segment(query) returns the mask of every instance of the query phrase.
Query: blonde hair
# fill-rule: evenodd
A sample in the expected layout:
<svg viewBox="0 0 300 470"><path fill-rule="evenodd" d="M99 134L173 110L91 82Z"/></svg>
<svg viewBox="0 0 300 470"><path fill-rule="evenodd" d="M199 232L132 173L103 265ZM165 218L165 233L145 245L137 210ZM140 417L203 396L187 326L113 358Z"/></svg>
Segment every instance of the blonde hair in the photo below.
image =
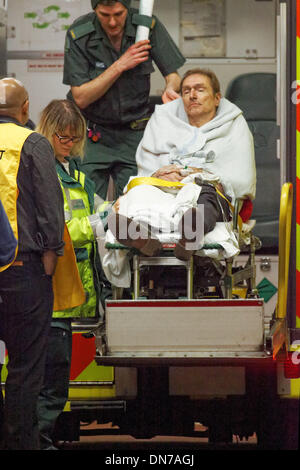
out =
<svg viewBox="0 0 300 470"><path fill-rule="evenodd" d="M40 120L35 130L47 138L55 151L53 140L55 133L62 135L68 126L71 132L75 136L82 137L80 141L74 144L70 152L70 156L79 156L83 159L86 136L86 125L85 120L76 104L72 101L66 99L64 100L52 100L44 109L41 113Z"/></svg>

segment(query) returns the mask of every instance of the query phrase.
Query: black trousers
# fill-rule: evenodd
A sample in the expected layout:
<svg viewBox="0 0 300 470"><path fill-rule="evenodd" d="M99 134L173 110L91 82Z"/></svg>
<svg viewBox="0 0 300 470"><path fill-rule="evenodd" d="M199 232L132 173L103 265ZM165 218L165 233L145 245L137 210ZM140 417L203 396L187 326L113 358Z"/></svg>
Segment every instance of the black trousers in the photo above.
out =
<svg viewBox="0 0 300 470"><path fill-rule="evenodd" d="M231 216L229 206L226 200L216 192L214 186L204 183L202 186L201 192L197 201L198 205L203 204L204 208L204 234L205 234L213 230L217 222L221 222L225 220L230 220Z"/></svg>
<svg viewBox="0 0 300 470"><path fill-rule="evenodd" d="M8 354L7 377L5 385L5 401L3 407L3 396L0 392L0 424L2 424L3 439L4 443L3 448L7 450L39 450L39 435L37 413L37 401L43 381L46 353L46 347L53 307L52 277L46 275L41 260L33 259L29 261L24 261L22 266L12 266L0 274L0 340L4 341Z"/></svg>

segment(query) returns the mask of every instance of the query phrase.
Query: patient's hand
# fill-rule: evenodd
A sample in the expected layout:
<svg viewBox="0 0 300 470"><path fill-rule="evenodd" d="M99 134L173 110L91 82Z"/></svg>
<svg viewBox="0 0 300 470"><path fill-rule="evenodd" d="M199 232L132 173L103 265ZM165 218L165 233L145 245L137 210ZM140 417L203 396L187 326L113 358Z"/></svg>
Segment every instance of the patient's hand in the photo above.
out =
<svg viewBox="0 0 300 470"><path fill-rule="evenodd" d="M188 168L191 172L192 173L199 173L203 172L203 169L202 168L194 167L189 166ZM211 172L209 172L206 170L209 174Z"/></svg>
<svg viewBox="0 0 300 470"><path fill-rule="evenodd" d="M159 178L167 181L178 182L182 180L183 178L180 171L181 169L176 165L169 165L161 168L154 173L153 172L152 177Z"/></svg>
<svg viewBox="0 0 300 470"><path fill-rule="evenodd" d="M119 211L120 203L120 198L118 198L112 207L112 210L116 213L120 212Z"/></svg>

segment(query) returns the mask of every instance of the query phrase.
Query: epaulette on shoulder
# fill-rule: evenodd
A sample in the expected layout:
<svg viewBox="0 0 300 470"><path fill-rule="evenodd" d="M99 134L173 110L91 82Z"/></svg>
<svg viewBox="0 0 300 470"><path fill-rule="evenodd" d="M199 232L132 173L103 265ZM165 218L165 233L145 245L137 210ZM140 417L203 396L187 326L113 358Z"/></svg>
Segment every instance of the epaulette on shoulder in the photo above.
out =
<svg viewBox="0 0 300 470"><path fill-rule="evenodd" d="M95 31L95 27L93 23L94 22L88 21L88 22L75 26L70 29L70 34L74 41L84 36L89 34L94 31Z"/></svg>
<svg viewBox="0 0 300 470"><path fill-rule="evenodd" d="M143 26L147 27L152 30L154 28L156 21L155 17L151 17L137 13L133 13L132 18L132 24L139 26Z"/></svg>

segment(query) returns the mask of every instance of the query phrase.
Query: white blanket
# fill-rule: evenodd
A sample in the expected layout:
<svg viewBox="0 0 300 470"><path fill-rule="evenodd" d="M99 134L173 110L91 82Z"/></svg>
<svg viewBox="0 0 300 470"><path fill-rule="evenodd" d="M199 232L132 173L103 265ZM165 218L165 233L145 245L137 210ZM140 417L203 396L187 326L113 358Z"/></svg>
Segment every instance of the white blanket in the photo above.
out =
<svg viewBox="0 0 300 470"><path fill-rule="evenodd" d="M215 118L199 128L190 125L184 110L182 98L157 107L145 130L144 136L138 148L136 156L138 168L138 176L150 176L161 167L176 163L206 170L218 176L226 192L233 200L237 197L255 198L256 177L253 141L252 136L240 109L226 99L222 98ZM119 213L135 220L145 222L163 233L158 236L163 241L178 239L177 225L183 213L190 207L196 207L201 188L191 182L190 176L181 181L187 185L174 193L161 190L153 186L142 185L132 188L120 198ZM117 287L129 287L131 278L128 260L123 250L105 250L104 246L106 242L116 242L109 229L105 235L98 236L98 245L104 271L109 281ZM230 224L221 221L211 233L207 233L202 243L218 243L223 247L222 256L230 257L239 253L238 244ZM212 251L204 254L213 257L218 257L219 253ZM197 253L203 256L203 249Z"/></svg>
<svg viewBox="0 0 300 470"><path fill-rule="evenodd" d="M210 121L199 128L190 125L184 109L182 98L155 107L155 111L150 119L136 153L136 158L138 169L138 176L149 176L163 166L175 163L202 168L219 176L226 193L236 198L248 197L252 200L255 196L256 182L256 176L253 139L241 110L235 105L222 97L216 116Z"/></svg>

